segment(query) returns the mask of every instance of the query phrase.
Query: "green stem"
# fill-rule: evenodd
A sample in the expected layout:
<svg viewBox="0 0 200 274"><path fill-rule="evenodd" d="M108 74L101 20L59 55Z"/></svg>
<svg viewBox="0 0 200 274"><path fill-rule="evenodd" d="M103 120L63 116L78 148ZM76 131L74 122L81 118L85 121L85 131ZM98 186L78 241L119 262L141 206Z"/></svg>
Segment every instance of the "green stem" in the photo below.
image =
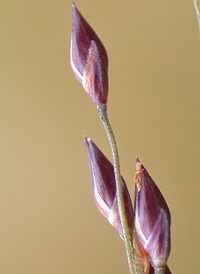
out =
<svg viewBox="0 0 200 274"><path fill-rule="evenodd" d="M119 159L117 147L114 134L107 113L107 105L100 105L102 106L97 106L98 111L107 135L110 144L113 160L114 171L116 184L116 190L117 200L122 228L124 237L125 248L128 261L129 269L131 274L137 274L136 268L134 260L134 253L131 238L129 231L125 212L125 208L122 190L121 177Z"/></svg>

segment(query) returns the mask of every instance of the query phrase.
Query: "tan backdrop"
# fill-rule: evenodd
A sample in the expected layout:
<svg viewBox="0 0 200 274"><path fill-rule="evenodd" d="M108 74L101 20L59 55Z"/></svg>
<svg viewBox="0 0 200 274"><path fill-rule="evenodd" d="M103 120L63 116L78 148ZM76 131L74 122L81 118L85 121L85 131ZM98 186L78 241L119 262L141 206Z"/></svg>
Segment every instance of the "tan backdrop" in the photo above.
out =
<svg viewBox="0 0 200 274"><path fill-rule="evenodd" d="M69 52L71 25L71 12L70 1L37 0L33 1L0 1L0 167L0 274L66 274L89 273L94 274L129 273L123 244L115 230L105 221L96 208L92 197L88 164L83 139L84 134L91 137L107 156L111 159L109 146L95 106L75 78L69 65ZM173 274L200 273L200 171L200 149L199 145L200 123L200 38L193 1L139 1L107 0L86 1L77 0L76 5L98 34L106 47L109 57L109 79L110 83L109 104L109 113L117 139L121 162L121 170L133 198L134 194L135 157L138 156L158 185L167 200L172 216L172 248L169 264Z"/></svg>

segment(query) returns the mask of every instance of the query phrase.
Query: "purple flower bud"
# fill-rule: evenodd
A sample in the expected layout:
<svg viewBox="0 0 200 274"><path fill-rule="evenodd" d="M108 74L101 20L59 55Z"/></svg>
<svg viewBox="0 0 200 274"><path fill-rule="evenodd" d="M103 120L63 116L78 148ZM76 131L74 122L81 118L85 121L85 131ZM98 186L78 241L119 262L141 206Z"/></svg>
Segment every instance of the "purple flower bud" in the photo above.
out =
<svg viewBox="0 0 200 274"><path fill-rule="evenodd" d="M94 199L97 207L102 214L111 225L115 227L119 234L123 240L123 234L118 207L116 193L116 186L115 181L114 170L113 166L107 158L103 154L93 142L89 138L85 138L85 143L87 151L88 158L91 176L92 190ZM122 177L122 189L128 226L131 237L133 237L133 210L130 196L125 182Z"/></svg>
<svg viewBox="0 0 200 274"><path fill-rule="evenodd" d="M71 66L76 78L82 85L88 94L96 105L106 104L108 95L108 59L106 51L103 45L98 37L94 31L76 8L74 3L72 1L72 18L73 22L71 38L70 57Z"/></svg>
<svg viewBox="0 0 200 274"><path fill-rule="evenodd" d="M169 255L170 251L170 225L171 221L170 212L165 200L163 196L155 183L150 176L147 171L137 158L136 163L135 183L136 181L135 193L134 223L134 224L137 237L140 242L144 248L149 257L151 263L155 270L158 269L165 269Z"/></svg>

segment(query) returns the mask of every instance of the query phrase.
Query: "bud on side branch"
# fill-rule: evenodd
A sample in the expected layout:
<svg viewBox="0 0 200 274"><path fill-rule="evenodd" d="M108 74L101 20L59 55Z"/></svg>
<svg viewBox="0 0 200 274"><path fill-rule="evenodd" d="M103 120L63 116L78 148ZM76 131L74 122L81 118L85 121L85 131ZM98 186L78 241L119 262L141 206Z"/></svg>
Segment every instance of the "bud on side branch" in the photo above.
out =
<svg viewBox="0 0 200 274"><path fill-rule="evenodd" d="M170 212L165 200L163 196L155 183L150 176L147 171L137 158L136 163L136 167L135 180L136 184L135 191L134 223L136 234L138 239L144 248L149 257L151 263L155 270L158 269L164 269L164 274L167 263L167 260L169 256L170 250L170 225L171 221Z"/></svg>
<svg viewBox="0 0 200 274"><path fill-rule="evenodd" d="M123 233L122 229L117 201L116 192L116 186L115 181L114 170L113 166L110 162L98 148L89 138L85 138L85 143L87 151L89 166L90 167L91 179L93 196L97 207L102 214L111 225L115 227L119 234L123 240ZM122 189L125 206L125 212L127 220L129 232L130 236L133 237L133 210L130 196L125 182L122 177Z"/></svg>

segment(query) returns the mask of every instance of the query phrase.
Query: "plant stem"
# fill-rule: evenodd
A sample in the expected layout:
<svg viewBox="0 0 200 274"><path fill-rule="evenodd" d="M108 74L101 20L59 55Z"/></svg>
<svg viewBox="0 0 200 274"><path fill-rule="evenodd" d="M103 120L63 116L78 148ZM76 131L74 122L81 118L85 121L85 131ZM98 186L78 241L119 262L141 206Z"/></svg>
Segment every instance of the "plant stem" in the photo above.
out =
<svg viewBox="0 0 200 274"><path fill-rule="evenodd" d="M114 171L116 184L116 193L119 212L122 229L124 237L124 241L129 268L131 274L137 274L136 268L134 260L134 252L132 244L131 235L130 237L127 221L125 212L125 208L122 190L121 177L119 159L117 147L114 134L111 125L107 112L107 105L99 105L101 106L97 106L98 111L105 130L108 138L111 149L113 160Z"/></svg>

